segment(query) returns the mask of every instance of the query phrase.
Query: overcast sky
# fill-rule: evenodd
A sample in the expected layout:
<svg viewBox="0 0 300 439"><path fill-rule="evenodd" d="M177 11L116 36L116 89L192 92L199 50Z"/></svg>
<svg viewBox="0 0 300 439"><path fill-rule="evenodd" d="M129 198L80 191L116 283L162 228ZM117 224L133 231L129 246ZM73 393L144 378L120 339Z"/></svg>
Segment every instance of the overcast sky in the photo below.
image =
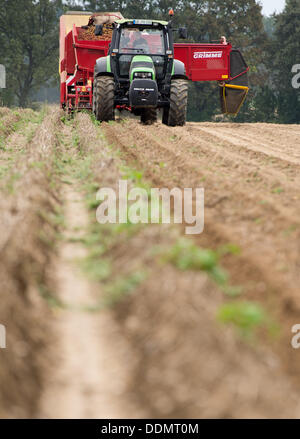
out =
<svg viewBox="0 0 300 439"><path fill-rule="evenodd" d="M285 0L260 0L263 6L263 12L265 15L269 15L276 11L280 13L283 9L285 5Z"/></svg>

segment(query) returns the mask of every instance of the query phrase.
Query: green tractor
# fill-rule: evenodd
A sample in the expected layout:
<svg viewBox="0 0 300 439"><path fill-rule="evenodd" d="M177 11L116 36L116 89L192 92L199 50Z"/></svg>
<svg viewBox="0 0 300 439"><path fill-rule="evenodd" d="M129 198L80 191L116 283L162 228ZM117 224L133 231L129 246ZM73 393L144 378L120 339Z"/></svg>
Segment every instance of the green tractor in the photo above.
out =
<svg viewBox="0 0 300 439"><path fill-rule="evenodd" d="M188 85L184 62L174 59L173 31L171 22L151 20L131 20L123 19L115 23L108 56L97 59L94 72L93 107L94 113L98 121L110 121L115 119L115 109L131 111L134 115L139 116L143 124L153 124L157 119L157 110L162 109L162 122L169 126L183 126L186 121L188 90ZM186 38L186 28L179 28L179 38ZM95 33L101 35L102 29L99 25Z"/></svg>

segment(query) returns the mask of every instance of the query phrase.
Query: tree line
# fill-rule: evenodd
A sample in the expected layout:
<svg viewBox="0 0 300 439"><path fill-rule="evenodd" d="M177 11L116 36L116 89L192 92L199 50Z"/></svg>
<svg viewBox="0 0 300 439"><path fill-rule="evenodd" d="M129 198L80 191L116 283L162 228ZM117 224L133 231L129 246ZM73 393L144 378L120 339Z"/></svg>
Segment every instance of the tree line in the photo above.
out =
<svg viewBox="0 0 300 439"><path fill-rule="evenodd" d="M175 25L188 27L188 42L209 42L218 41L221 35L226 35L228 40L236 47L241 49L250 68L250 90L248 98L236 120L240 122L259 122L300 123L300 74L300 39L300 0L286 0L286 6L282 13L268 17L263 17L261 5L254 0L189 0L130 0L0 0L0 64L5 65L7 72L7 88L0 91L2 105L30 106L39 90L54 84L58 87L58 50L59 16L67 10L110 11L120 11L125 17L140 18L167 19L170 6L175 10ZM218 88L215 83L190 83L188 119L195 121L211 120L220 113Z"/></svg>

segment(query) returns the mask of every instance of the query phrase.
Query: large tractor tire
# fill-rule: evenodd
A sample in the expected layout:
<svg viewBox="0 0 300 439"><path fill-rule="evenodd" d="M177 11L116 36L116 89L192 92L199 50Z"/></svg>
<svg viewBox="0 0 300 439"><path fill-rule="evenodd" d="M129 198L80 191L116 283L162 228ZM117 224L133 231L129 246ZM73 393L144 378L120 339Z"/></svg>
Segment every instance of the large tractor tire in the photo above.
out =
<svg viewBox="0 0 300 439"><path fill-rule="evenodd" d="M151 125L157 121L157 109L155 108L145 108L147 109L142 109L141 116L141 123L145 125Z"/></svg>
<svg viewBox="0 0 300 439"><path fill-rule="evenodd" d="M99 121L108 121L115 120L114 103L114 78L109 76L101 76L96 78L95 82L94 93L94 103L93 105L95 113L96 119Z"/></svg>
<svg viewBox="0 0 300 439"><path fill-rule="evenodd" d="M187 104L188 94L188 85L186 79L175 79L171 81L170 100L170 106L163 109L163 113L162 122L169 126L181 126L185 125L186 121Z"/></svg>

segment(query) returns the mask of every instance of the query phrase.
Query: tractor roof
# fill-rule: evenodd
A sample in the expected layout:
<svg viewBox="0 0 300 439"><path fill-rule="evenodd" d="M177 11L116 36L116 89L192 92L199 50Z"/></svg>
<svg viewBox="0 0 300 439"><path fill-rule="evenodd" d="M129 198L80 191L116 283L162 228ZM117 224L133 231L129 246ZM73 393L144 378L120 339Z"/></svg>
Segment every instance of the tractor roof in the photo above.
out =
<svg viewBox="0 0 300 439"><path fill-rule="evenodd" d="M122 19L120 20L116 20L116 23L121 24L126 24L126 23L130 24L143 25L143 24L148 25L146 24L150 25L153 23L157 23L167 27L168 23L167 21L156 20L146 19Z"/></svg>

